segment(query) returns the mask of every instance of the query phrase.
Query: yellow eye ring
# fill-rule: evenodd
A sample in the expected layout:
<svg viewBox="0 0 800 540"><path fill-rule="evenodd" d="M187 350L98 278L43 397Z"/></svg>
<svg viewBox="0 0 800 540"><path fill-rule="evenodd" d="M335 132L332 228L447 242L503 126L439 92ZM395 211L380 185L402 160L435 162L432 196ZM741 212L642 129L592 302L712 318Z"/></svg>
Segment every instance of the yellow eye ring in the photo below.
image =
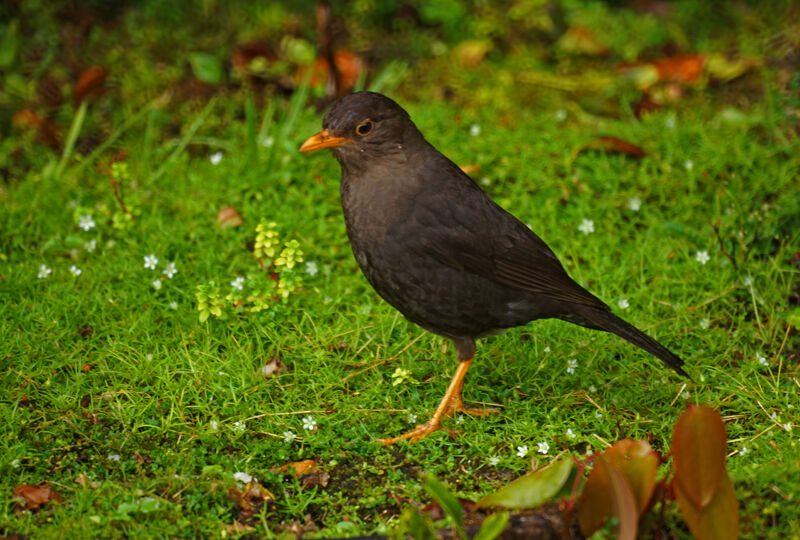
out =
<svg viewBox="0 0 800 540"><path fill-rule="evenodd" d="M355 130L357 134L361 136L365 136L371 132L373 125L372 120L365 120L356 126Z"/></svg>

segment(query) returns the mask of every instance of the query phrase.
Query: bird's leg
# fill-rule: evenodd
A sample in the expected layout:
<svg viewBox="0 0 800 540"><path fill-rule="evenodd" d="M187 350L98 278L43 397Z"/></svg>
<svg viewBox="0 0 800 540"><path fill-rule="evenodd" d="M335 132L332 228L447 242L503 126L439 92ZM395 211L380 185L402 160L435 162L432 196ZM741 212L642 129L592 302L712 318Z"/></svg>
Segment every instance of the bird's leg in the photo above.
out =
<svg viewBox="0 0 800 540"><path fill-rule="evenodd" d="M473 356L471 354L468 358L459 361L459 365L444 396L432 417L424 424L419 425L414 429L402 435L396 437L378 440L383 444L388 445L393 444L401 440L408 439L412 442L416 442L441 428L441 422L443 418L452 416L459 406L464 411L461 395L465 375L473 360Z"/></svg>

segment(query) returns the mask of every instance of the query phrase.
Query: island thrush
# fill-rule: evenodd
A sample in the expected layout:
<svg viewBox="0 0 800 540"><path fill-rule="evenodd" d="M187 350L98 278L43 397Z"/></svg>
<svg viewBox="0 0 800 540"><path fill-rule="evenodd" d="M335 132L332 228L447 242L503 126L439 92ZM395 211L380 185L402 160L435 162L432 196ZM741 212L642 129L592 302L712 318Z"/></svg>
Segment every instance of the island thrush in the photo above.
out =
<svg viewBox="0 0 800 540"><path fill-rule="evenodd" d="M406 438L415 442L440 428L442 419L455 413L486 414L492 410L466 408L462 399L463 380L476 352L475 340L537 319L556 318L588 328L612 332L662 360L676 372L686 377L682 359L653 339L612 313L607 305L571 279L551 249L522 222L493 202L467 174L430 144L412 122L407 112L391 99L377 93L357 92L335 101L323 121L323 130L302 143L301 152L330 148L341 165L342 176L340 189L346 228L357 263L376 292L411 321L432 332L453 340L460 364L441 402L428 422L401 436L380 441L387 445Z"/></svg>

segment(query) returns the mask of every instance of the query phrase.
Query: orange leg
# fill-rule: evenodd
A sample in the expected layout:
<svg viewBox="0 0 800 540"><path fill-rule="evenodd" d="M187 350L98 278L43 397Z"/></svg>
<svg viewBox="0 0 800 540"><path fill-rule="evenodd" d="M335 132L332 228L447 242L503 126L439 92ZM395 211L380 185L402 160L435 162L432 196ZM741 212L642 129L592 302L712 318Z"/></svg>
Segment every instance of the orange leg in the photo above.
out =
<svg viewBox="0 0 800 540"><path fill-rule="evenodd" d="M457 412L462 412L482 416L498 412L496 409L482 409L465 407L462 398L462 390L466 373L473 361L473 355L461 361L442 400L431 418L424 424L419 425L414 429L400 436L378 440L384 445L389 445L405 439L415 442L442 428L441 423L443 418L452 416ZM455 435L454 431L445 428L451 435Z"/></svg>

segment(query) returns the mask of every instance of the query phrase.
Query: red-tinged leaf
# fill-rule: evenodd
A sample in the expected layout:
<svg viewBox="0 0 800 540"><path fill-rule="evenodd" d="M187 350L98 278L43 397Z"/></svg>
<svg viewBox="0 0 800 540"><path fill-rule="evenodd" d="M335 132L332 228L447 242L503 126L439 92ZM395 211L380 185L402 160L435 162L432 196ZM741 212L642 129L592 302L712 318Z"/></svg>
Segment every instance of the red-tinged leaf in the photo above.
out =
<svg viewBox="0 0 800 540"><path fill-rule="evenodd" d="M217 216L217 221L221 229L234 228L242 225L243 221L242 217L234 207L226 206L220 210Z"/></svg>
<svg viewBox="0 0 800 540"><path fill-rule="evenodd" d="M642 514L647 507L656 484L656 474L660 460L658 456L646 441L625 439L618 441L611 447L603 452L604 456L622 472L633 493L637 505L638 515Z"/></svg>
<svg viewBox="0 0 800 540"><path fill-rule="evenodd" d="M652 63L658 72L660 81L673 81L685 83L693 83L702 75L707 56L703 54L686 54L665 58Z"/></svg>
<svg viewBox="0 0 800 540"><path fill-rule="evenodd" d="M92 96L96 97L102 94L105 81L109 73L106 69L99 65L95 65L88 68L80 77L73 90L73 99L77 104L86 98Z"/></svg>
<svg viewBox="0 0 800 540"><path fill-rule="evenodd" d="M680 511L693 535L699 540L734 540L738 539L739 521L739 510L734 487L726 471L723 471L718 487L712 500L702 509L696 506L687 496L677 481L673 483L674 491Z"/></svg>
<svg viewBox="0 0 800 540"><path fill-rule="evenodd" d="M340 78L341 87L348 90L354 87L365 67L362 59L354 53L344 50L339 50L334 53L334 59ZM319 56L311 67L312 71L310 82L310 86L320 86L326 84L330 76L330 67L327 59ZM305 68L301 68L298 72L297 80L302 80L305 75Z"/></svg>
<svg viewBox="0 0 800 540"><path fill-rule="evenodd" d="M17 486L14 490L14 496L17 500L18 504L15 511L30 510L35 510L53 501L59 502L63 499L58 493L47 484L33 485L24 484Z"/></svg>
<svg viewBox="0 0 800 540"><path fill-rule="evenodd" d="M714 409L704 406L691 407L682 414L675 425L671 448L674 463L675 477L683 492L695 506L702 508L710 503L717 489L725 469L726 433L721 417Z"/></svg>
<svg viewBox="0 0 800 540"><path fill-rule="evenodd" d="M602 527L607 518L616 517L619 522L616 539L634 540L636 536L639 515L636 501L633 492L624 475L605 455L600 454L579 498L578 505L578 520L581 531L585 536L589 536Z"/></svg>
<svg viewBox="0 0 800 540"><path fill-rule="evenodd" d="M600 137L583 145L573 151L573 160L580 153L585 150L601 150L607 153L619 153L633 157L641 158L647 156L647 152L639 146L633 144L618 138L608 136L606 137Z"/></svg>
<svg viewBox="0 0 800 540"><path fill-rule="evenodd" d="M535 508L552 499L562 488L567 481L574 467L572 461L569 457L564 457L543 468L518 478L499 490L480 499L477 504L478 508L492 507L515 508Z"/></svg>

